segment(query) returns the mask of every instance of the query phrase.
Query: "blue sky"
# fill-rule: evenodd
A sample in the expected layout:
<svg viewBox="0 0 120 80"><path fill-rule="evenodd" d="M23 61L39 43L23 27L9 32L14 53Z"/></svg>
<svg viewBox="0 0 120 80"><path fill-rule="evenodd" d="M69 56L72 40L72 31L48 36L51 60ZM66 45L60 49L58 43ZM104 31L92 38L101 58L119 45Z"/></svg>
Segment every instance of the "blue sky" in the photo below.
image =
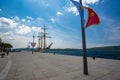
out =
<svg viewBox="0 0 120 80"><path fill-rule="evenodd" d="M74 5L69 1L71 0L1 0L0 3L0 36L3 40L4 42L8 42L12 44L13 44L14 48L16 48L27 47L28 43L32 41L32 36L35 31L35 36L39 36L37 35L40 30L44 25L45 24L48 29L47 31L50 33L48 36L52 36L52 39L47 39L47 44L50 44L50 42L54 42L52 48L82 48L82 42L80 22L80 18L77 10ZM119 37L120 31L120 21L119 23L120 17L120 12L119 5L120 1L118 0L111 1L109 0L83 0L83 5L91 8L99 15L101 22L100 24L96 26L92 26L86 29L86 39L87 47L91 47L106 46L120 45L120 35ZM87 10L85 10L85 18L87 21ZM36 43L38 42L38 38L36 37L35 39ZM78 1L80 0L75 0Z"/></svg>

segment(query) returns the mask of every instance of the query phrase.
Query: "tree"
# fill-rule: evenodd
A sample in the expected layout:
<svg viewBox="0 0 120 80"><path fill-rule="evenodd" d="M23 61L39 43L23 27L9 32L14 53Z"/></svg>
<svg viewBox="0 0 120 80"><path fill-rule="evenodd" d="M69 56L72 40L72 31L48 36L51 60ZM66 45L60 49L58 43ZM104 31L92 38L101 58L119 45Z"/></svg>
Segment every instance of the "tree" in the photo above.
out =
<svg viewBox="0 0 120 80"><path fill-rule="evenodd" d="M0 42L1 44L2 40L0 37Z"/></svg>
<svg viewBox="0 0 120 80"><path fill-rule="evenodd" d="M1 51L3 56L5 52L6 54L7 52L7 56L9 54L9 50L10 52L12 47L13 47L10 43L6 43L2 42L2 39L0 37L0 53Z"/></svg>

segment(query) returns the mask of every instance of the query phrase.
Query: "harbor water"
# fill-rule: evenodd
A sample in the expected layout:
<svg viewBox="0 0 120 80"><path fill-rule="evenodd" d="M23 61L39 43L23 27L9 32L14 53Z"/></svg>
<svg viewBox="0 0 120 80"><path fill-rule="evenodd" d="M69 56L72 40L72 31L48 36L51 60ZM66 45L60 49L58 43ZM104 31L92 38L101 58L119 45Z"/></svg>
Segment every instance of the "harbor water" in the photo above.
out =
<svg viewBox="0 0 120 80"><path fill-rule="evenodd" d="M113 59L120 60L120 50L87 50L87 56L90 57L102 58L109 59ZM48 50L48 53L57 54L67 55L78 56L82 56L82 50L76 49L78 50L69 50L65 49L67 50L62 49L64 50L59 49L61 50L57 49L52 49Z"/></svg>

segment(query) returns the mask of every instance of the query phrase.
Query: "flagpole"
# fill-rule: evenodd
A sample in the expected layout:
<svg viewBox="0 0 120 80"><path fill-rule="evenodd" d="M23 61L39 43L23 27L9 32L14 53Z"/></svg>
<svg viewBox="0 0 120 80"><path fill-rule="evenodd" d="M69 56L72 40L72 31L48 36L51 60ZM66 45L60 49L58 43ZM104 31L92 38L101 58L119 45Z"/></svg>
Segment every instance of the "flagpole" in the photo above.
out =
<svg viewBox="0 0 120 80"><path fill-rule="evenodd" d="M85 33L84 20L81 19L81 24L82 36L82 42L83 54L83 66L84 70L83 68L83 73L86 75L88 75L88 68L87 61L87 57L86 44ZM79 1L82 5L82 0L80 0Z"/></svg>

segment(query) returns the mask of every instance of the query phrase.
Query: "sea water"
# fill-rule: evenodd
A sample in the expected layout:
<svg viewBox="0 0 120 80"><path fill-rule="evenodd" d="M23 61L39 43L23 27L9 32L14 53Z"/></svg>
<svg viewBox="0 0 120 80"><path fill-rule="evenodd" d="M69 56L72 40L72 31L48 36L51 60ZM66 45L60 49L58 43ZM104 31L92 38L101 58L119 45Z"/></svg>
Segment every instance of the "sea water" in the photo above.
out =
<svg viewBox="0 0 120 80"><path fill-rule="evenodd" d="M87 50L87 56L90 57L103 58L109 59L113 59L120 60L120 50ZM82 50L66 50L62 49L64 50L54 49L56 50L52 49L54 50L48 50L48 53L58 54L67 55L78 56L82 56Z"/></svg>

